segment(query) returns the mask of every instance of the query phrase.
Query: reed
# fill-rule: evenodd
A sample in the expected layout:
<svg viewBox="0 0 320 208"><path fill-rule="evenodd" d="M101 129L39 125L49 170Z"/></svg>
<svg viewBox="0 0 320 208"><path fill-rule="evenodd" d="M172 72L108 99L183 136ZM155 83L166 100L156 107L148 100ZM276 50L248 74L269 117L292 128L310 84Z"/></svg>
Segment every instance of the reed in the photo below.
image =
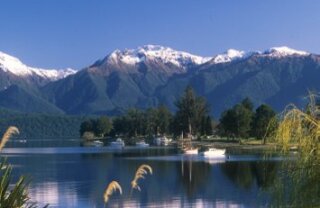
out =
<svg viewBox="0 0 320 208"><path fill-rule="evenodd" d="M151 166L144 164L142 164L137 170L135 174L135 176L133 180L131 182L131 193L133 189L137 189L137 190L141 191L141 190L138 184L138 180L140 179L144 179L146 174L148 174L148 170L151 175L153 172Z"/></svg>
<svg viewBox="0 0 320 208"><path fill-rule="evenodd" d="M18 128L14 126L10 126L6 131L3 136L0 143L0 151L2 151L2 150L9 139L13 134L19 134L19 132Z"/></svg>
<svg viewBox="0 0 320 208"><path fill-rule="evenodd" d="M110 182L105 190L104 195L104 203L106 204L108 202L111 195L118 190L121 195L122 195L122 189L120 185L117 181L114 181Z"/></svg>

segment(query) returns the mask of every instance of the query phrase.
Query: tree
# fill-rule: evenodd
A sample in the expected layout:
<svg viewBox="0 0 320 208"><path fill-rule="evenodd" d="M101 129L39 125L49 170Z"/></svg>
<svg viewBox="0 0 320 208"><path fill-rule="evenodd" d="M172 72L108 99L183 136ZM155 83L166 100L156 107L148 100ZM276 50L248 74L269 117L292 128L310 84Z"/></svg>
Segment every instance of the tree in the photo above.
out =
<svg viewBox="0 0 320 208"><path fill-rule="evenodd" d="M220 120L220 130L221 134L230 137L235 137L248 138L250 134L253 115L252 111L250 110L251 108L247 99L244 99L245 102L241 102L241 104L236 104L238 105L233 106L233 108L228 110L224 112L223 113Z"/></svg>
<svg viewBox="0 0 320 208"><path fill-rule="evenodd" d="M158 116L158 112L157 109L153 108L151 108L146 111L147 126L146 124L146 132L149 136L156 135L158 134L159 124Z"/></svg>
<svg viewBox="0 0 320 208"><path fill-rule="evenodd" d="M212 135L213 128L212 127L212 121L210 116L206 116L208 117L203 117L201 127L201 135Z"/></svg>
<svg viewBox="0 0 320 208"><path fill-rule="evenodd" d="M99 118L98 118L95 123L94 130L95 135L100 136L104 136L104 135L109 133L110 132L112 128L112 124L108 117L107 116L103 116Z"/></svg>
<svg viewBox="0 0 320 208"><path fill-rule="evenodd" d="M320 120L318 116L320 113L320 108L311 101L310 104L311 105L307 112L302 111L293 105L287 106L284 112L281 114L277 128L272 137L281 149L284 154L290 154L290 148L293 144L297 148L298 152L292 161L292 157L284 157L285 161L281 163L283 166L277 178L276 186L272 188L274 207L319 207L320 203L320 176L320 124Z"/></svg>
<svg viewBox="0 0 320 208"><path fill-rule="evenodd" d="M252 114L252 112L247 108L243 105L236 105L234 108L236 119L235 124L236 122L236 126L235 130L236 130L235 134L237 137L244 138L248 138L251 130Z"/></svg>
<svg viewBox="0 0 320 208"><path fill-rule="evenodd" d="M90 120L85 121L81 123L80 128L80 133L81 137L85 132L93 132L94 130L94 120L90 119Z"/></svg>
<svg viewBox="0 0 320 208"><path fill-rule="evenodd" d="M247 97L241 101L241 105L250 111L253 112L254 105L253 104L250 98L248 97Z"/></svg>
<svg viewBox="0 0 320 208"><path fill-rule="evenodd" d="M114 136L119 135L124 135L128 133L128 122L125 116L118 116L120 117L115 117L112 122L113 126L113 127L110 134Z"/></svg>
<svg viewBox="0 0 320 208"><path fill-rule="evenodd" d="M208 135L212 135L213 131L212 122L212 120L210 116L208 116L206 117L205 128L205 134Z"/></svg>
<svg viewBox="0 0 320 208"><path fill-rule="evenodd" d="M256 112L253 121L253 136L254 136L259 139L265 138L268 129L270 121L274 118L276 114L273 109L269 106L265 104L261 104L256 110Z"/></svg>
<svg viewBox="0 0 320 208"><path fill-rule="evenodd" d="M224 111L221 116L220 118L219 131L222 136L231 137L235 137L236 131L236 126L237 128L236 121L237 117L235 112L234 109L229 109L225 111Z"/></svg>
<svg viewBox="0 0 320 208"><path fill-rule="evenodd" d="M132 108L134 109L129 109L125 117L126 121L127 128L129 136L133 136L144 135L146 132L147 127L146 123L146 117L145 113L137 109Z"/></svg>
<svg viewBox="0 0 320 208"><path fill-rule="evenodd" d="M159 121L158 125L159 129L158 128L160 134L164 134L169 132L169 126L172 119L172 115L168 108L163 105L160 105L157 109L158 123Z"/></svg>
<svg viewBox="0 0 320 208"><path fill-rule="evenodd" d="M180 134L182 130L185 133L198 134L201 130L201 126L203 118L207 117L209 112L207 103L205 99L201 97L196 96L193 90L189 85L185 90L183 95L180 98L175 104L177 108L178 109L174 118L174 122L173 129L175 134Z"/></svg>

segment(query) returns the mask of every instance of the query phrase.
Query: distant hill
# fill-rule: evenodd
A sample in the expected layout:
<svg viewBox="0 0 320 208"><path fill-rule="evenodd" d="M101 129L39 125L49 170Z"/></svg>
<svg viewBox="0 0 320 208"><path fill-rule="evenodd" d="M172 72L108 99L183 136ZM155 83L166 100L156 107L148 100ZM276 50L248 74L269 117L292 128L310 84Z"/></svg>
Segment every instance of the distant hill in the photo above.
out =
<svg viewBox="0 0 320 208"><path fill-rule="evenodd" d="M173 112L175 109L174 104L187 85L191 85L197 92L208 100L212 108L211 112L216 118L225 110L246 97L250 97L256 106L262 103L269 104L279 111L286 105L293 102L300 106L304 106L307 101L303 98L307 95L308 90L319 91L320 87L320 56L306 52L283 47L275 47L262 52L247 52L230 49L226 53L216 55L212 57L202 57L160 46L149 45L124 51L117 50L91 65L76 73L68 71L64 74L53 79L48 79L42 76L35 75L31 76L23 76L16 71L6 69L0 64L0 106L22 112L37 112L55 114L104 114L115 115L120 114L132 107L143 108L153 107L165 103Z"/></svg>

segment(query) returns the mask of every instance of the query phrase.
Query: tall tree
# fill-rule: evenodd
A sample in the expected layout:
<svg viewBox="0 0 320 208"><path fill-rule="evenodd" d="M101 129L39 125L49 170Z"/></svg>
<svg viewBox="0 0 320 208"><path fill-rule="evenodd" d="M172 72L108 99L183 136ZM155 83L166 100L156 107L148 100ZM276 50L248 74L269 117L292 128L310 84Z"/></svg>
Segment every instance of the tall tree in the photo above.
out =
<svg viewBox="0 0 320 208"><path fill-rule="evenodd" d="M136 109L132 108L134 109L129 109L125 117L127 125L128 125L128 132L129 136L133 136L144 135L146 131L146 117L144 112L140 110Z"/></svg>
<svg viewBox="0 0 320 208"><path fill-rule="evenodd" d="M269 126L270 121L274 118L276 114L273 109L269 106L265 104L261 104L256 110L256 111L253 122L253 132L255 137L259 139L261 139L265 137Z"/></svg>
<svg viewBox="0 0 320 208"><path fill-rule="evenodd" d="M125 116L118 116L120 117L115 117L112 122L113 123L113 127L111 131L111 133L113 136L120 135L126 135L128 132L128 122Z"/></svg>
<svg viewBox="0 0 320 208"><path fill-rule="evenodd" d="M94 130L95 135L100 136L104 136L104 135L109 133L110 132L112 128L112 124L108 117L107 116L103 116L99 118L98 118L95 123Z"/></svg>
<svg viewBox="0 0 320 208"><path fill-rule="evenodd" d="M219 131L221 136L231 137L235 137L236 131L236 118L237 120L236 114L234 110L235 109L229 109L225 111L224 111L221 116L220 118Z"/></svg>
<svg viewBox="0 0 320 208"><path fill-rule="evenodd" d="M175 104L178 110L177 111L174 120L174 129L176 134L180 134L182 130L185 133L197 134L201 130L201 126L203 118L207 117L209 112L207 103L205 99L201 97L196 96L196 95L193 90L189 85L185 90L183 95L181 97Z"/></svg>
<svg viewBox="0 0 320 208"><path fill-rule="evenodd" d="M213 131L212 122L212 120L210 116L208 116L206 117L205 128L205 134L208 135L212 135Z"/></svg>
<svg viewBox="0 0 320 208"><path fill-rule="evenodd" d="M172 115L171 113L166 106L162 105L161 105L157 108L158 126L158 133L163 134L168 133L169 131L169 125L172 119Z"/></svg>
<svg viewBox="0 0 320 208"><path fill-rule="evenodd" d="M212 121L210 116L206 116L208 117L203 117L201 127L201 135L212 135L213 131L212 133L213 130L212 125Z"/></svg>
<svg viewBox="0 0 320 208"><path fill-rule="evenodd" d="M146 118L147 122L146 127L146 133L151 136L160 134L159 133L159 126L161 121L160 120L159 115L158 108L151 108L146 111Z"/></svg>
<svg viewBox="0 0 320 208"><path fill-rule="evenodd" d="M161 135L168 133L169 129L169 125L172 118L171 112L168 109L168 108L162 105L156 108L151 108L146 111L147 123L146 127L147 129L147 134L152 135L163 134Z"/></svg>
<svg viewBox="0 0 320 208"><path fill-rule="evenodd" d="M236 117L236 131L235 133L237 137L244 138L248 138L251 130L252 116L253 116L251 111L243 105L236 105L234 108L235 113Z"/></svg>
<svg viewBox="0 0 320 208"><path fill-rule="evenodd" d="M222 135L232 137L248 138L250 136L252 120L253 118L253 114L252 110L253 106L251 102L248 98L244 99L241 103L234 106L233 107L233 108L226 111L222 114L220 121L220 131Z"/></svg>
<svg viewBox="0 0 320 208"><path fill-rule="evenodd" d="M81 123L80 128L80 133L81 137L85 132L93 132L94 130L94 122L91 118L90 120L85 121Z"/></svg>
<svg viewBox="0 0 320 208"><path fill-rule="evenodd" d="M247 97L241 101L241 105L246 108L252 112L253 112L254 105L253 104L253 103L249 97Z"/></svg>

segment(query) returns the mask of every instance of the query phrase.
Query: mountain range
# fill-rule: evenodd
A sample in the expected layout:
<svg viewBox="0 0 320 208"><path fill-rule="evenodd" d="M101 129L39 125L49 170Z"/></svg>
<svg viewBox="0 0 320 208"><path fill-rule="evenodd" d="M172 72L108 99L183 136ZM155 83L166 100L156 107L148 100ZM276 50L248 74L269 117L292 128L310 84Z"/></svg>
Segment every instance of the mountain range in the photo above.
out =
<svg viewBox="0 0 320 208"><path fill-rule="evenodd" d="M262 52L257 51L247 52L230 49L224 53L208 57L197 56L186 52L177 51L170 48L156 45L147 45L134 49L116 50L89 66L77 71L72 69L56 70L40 69L27 66L18 59L4 53L0 52L0 108L10 109L22 112L34 112L54 114L97 114L118 115L133 107L144 109L162 104L167 105L173 112L175 108L174 103L182 94L187 85L191 85L199 95L204 96L210 104L212 114L217 117L225 110L246 97L250 97L256 106L265 102L280 112L288 103L294 103L302 107L308 102L305 98L309 90L320 91L320 55L297 50L286 47L274 47Z"/></svg>

